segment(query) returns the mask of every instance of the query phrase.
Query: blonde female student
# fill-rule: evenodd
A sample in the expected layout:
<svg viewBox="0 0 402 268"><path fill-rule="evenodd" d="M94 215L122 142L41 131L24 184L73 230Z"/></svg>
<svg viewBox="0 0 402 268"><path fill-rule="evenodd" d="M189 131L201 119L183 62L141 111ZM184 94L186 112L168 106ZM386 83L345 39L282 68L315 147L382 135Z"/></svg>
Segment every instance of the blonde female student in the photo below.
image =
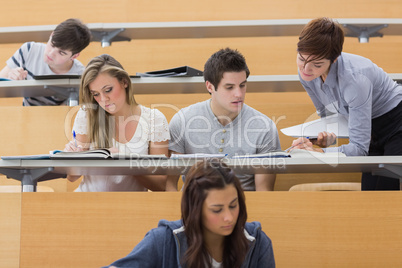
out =
<svg viewBox="0 0 402 268"><path fill-rule="evenodd" d="M262 230L259 222L247 222L247 213L244 192L236 175L223 163L215 159L199 161L191 168L186 176L181 203L182 220L169 222L165 220L161 220L158 227L148 232L143 240L125 257L112 263L110 267L140 267L157 268L166 267L173 268L177 267L196 268L254 268L259 267L270 268L275 267L275 263L271 241Z"/></svg>
<svg viewBox="0 0 402 268"><path fill-rule="evenodd" d="M163 154L168 155L168 147L169 133L167 119L159 110L148 108L136 103L133 89L129 75L118 61L109 55L105 54L94 58L89 62L81 78L80 95L81 107L76 116L73 128L77 139L66 144L65 151L78 151L101 148L109 148L114 152L129 154ZM165 190L166 175L85 175L76 191L144 191L148 189L153 190ZM67 176L68 180L73 181L77 180L80 176Z"/></svg>

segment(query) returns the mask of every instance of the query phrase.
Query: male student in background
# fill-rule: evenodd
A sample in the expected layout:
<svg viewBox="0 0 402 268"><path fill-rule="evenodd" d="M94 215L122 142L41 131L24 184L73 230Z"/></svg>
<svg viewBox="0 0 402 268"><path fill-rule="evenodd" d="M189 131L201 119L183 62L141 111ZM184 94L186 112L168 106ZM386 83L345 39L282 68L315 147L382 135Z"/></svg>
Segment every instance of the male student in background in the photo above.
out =
<svg viewBox="0 0 402 268"><path fill-rule="evenodd" d="M209 58L204 67L204 78L207 90L211 94L211 98L205 101L194 104L182 109L174 115L169 125L171 139L169 143L169 153L186 154L204 153L209 154L227 154L228 156L264 153L271 151L280 150L280 144L277 129L273 121L263 114L245 104L244 104L247 85L247 79L250 73L244 57L236 50L226 48L218 51ZM273 190L276 177L275 174L237 174L244 190ZM180 176L169 176L166 187L166 191L177 191L177 183Z"/></svg>
<svg viewBox="0 0 402 268"><path fill-rule="evenodd" d="M81 75L85 67L76 59L80 54L81 51L89 45L91 38L91 32L87 26L77 19L68 19L57 26L50 36L47 44L32 42L24 43L15 53L12 57L7 60L7 64L0 72L0 77L16 80L33 79L33 75L58 75L62 74ZM23 105L28 106L53 105L60 105L65 103L66 98L52 96L50 97L40 97L24 98Z"/></svg>

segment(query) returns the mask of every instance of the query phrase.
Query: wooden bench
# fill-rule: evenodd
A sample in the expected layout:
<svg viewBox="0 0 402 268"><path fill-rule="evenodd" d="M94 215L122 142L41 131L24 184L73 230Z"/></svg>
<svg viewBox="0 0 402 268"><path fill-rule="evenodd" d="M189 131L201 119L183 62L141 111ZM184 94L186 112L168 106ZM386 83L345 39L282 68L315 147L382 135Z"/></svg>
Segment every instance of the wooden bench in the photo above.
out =
<svg viewBox="0 0 402 268"><path fill-rule="evenodd" d="M265 232L272 239L277 267L401 267L402 234L400 227L402 223L401 203L402 197L399 192L246 192L246 199L248 210L248 221L260 221ZM175 220L180 218L180 203L181 193L23 193L21 212L21 238L20 267L97 267L106 265L128 254L150 229L156 227L159 219Z"/></svg>

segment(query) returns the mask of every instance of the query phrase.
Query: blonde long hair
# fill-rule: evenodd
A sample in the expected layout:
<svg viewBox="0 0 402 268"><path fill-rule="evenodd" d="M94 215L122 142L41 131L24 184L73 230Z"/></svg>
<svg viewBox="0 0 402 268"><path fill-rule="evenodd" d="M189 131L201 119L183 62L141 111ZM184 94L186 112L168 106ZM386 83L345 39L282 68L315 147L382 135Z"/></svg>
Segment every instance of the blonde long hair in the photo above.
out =
<svg viewBox="0 0 402 268"><path fill-rule="evenodd" d="M89 86L97 77L100 73L106 73L115 78L121 83L125 85L127 103L131 106L137 105L134 96L134 92L129 74L126 72L121 64L111 56L107 54L103 54L94 58L89 62L84 71L81 78L80 91L80 102L84 110L86 110L88 117L88 126L90 142L93 148L109 148L113 146L112 141L115 131L114 117L100 107L92 95Z"/></svg>

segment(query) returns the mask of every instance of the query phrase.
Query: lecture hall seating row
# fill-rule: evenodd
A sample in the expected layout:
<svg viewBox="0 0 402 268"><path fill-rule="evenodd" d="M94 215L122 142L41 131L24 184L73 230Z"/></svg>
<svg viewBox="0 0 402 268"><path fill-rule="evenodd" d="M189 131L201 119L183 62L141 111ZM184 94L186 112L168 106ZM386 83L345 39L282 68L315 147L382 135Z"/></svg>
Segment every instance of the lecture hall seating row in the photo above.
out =
<svg viewBox="0 0 402 268"><path fill-rule="evenodd" d="M0 267L12 268L17 267L100 267L128 254L131 250L144 236L147 231L157 226L159 219L175 220L180 218L180 192L172 193L6 193L0 195ZM400 229L402 218L400 205L402 198L399 192L246 192L246 199L248 214L248 221L261 221L264 232L272 239L277 267L308 267L312 268L337 267L401 267L402 233Z"/></svg>

